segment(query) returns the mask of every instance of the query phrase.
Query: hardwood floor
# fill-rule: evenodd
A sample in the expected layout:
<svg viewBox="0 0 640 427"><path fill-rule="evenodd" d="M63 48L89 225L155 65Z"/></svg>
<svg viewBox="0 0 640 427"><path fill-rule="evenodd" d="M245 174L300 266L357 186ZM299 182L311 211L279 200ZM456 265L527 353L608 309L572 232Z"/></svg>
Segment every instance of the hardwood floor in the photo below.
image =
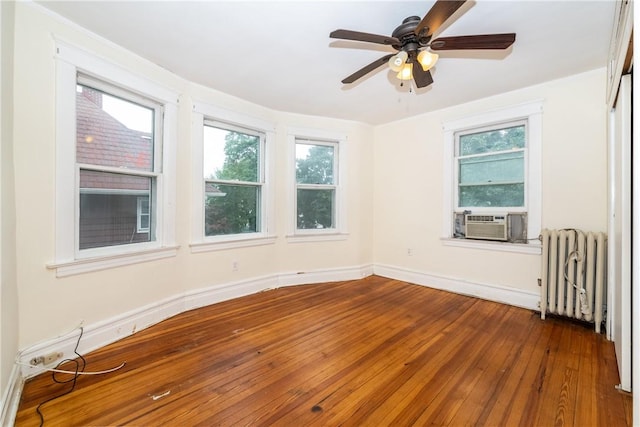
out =
<svg viewBox="0 0 640 427"><path fill-rule="evenodd" d="M362 280L281 288L183 313L85 356L88 371L107 369L126 361L126 367L111 374L79 377L74 392L41 406L46 426L117 425L160 426L338 426L482 425L493 426L631 426L631 398L613 389L619 383L613 344L590 329L559 319L540 320L539 315L530 311L374 276ZM36 427L40 421L35 408L41 402L68 389L70 384L55 384L48 373L26 383L15 425Z"/></svg>

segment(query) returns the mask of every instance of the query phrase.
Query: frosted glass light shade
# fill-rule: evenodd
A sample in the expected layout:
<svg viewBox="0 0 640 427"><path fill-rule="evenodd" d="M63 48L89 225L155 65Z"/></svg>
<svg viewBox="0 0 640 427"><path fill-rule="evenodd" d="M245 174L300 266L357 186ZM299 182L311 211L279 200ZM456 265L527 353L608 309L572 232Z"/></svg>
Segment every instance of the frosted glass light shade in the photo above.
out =
<svg viewBox="0 0 640 427"><path fill-rule="evenodd" d="M405 63L401 70L397 73L397 78L401 80L411 80L412 76L412 70L413 64L411 63Z"/></svg>
<svg viewBox="0 0 640 427"><path fill-rule="evenodd" d="M406 61L408 57L408 53L405 51L400 51L400 52L389 59L388 63L391 70L395 72L399 72L402 68Z"/></svg>
<svg viewBox="0 0 640 427"><path fill-rule="evenodd" d="M424 50L418 54L417 59L421 65L424 71L426 71L433 67L437 61L439 57L437 54Z"/></svg>

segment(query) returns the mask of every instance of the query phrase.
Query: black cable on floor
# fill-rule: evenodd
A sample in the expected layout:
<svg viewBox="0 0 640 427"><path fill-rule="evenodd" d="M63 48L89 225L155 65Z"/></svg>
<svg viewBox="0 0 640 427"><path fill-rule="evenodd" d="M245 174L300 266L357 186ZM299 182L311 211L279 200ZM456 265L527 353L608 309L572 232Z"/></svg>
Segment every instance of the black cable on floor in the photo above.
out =
<svg viewBox="0 0 640 427"><path fill-rule="evenodd" d="M84 372L86 365L86 360L82 355L78 353L78 349L80 341L83 335L83 327L80 327L80 332L73 352L78 356L76 359L65 359L61 361L56 365L56 369L65 363L75 363L75 368L73 378L66 380L59 380L56 376L57 372L52 372L52 378L55 383L63 384L72 383L70 389L61 394L48 399L42 402L36 407L36 411L40 418L40 427L44 426L44 417L41 411L41 407L45 404L68 394L72 392L75 388L80 372Z"/></svg>

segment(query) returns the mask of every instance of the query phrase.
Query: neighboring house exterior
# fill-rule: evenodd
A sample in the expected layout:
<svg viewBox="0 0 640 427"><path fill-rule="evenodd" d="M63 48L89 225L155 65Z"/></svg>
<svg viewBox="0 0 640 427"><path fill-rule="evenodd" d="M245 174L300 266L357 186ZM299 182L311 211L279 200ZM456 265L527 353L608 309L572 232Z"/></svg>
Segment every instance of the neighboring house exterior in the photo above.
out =
<svg viewBox="0 0 640 427"><path fill-rule="evenodd" d="M79 248L83 249L101 246L107 246L152 240L150 233L151 217L150 213L151 193L151 180L144 177L92 170L89 165L97 165L116 168L152 171L153 151L151 134L130 129L105 111L102 107L103 96L101 92L83 86L76 94L77 126L76 162L80 165L80 205Z"/></svg>

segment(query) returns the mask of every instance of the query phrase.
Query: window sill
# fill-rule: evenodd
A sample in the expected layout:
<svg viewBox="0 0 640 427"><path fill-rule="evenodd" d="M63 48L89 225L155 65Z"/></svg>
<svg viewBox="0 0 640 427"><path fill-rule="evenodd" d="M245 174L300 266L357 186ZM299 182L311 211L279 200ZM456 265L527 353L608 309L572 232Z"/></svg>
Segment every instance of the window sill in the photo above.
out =
<svg viewBox="0 0 640 427"><path fill-rule="evenodd" d="M56 270L56 277L64 277L123 266L135 264L166 258L175 257L179 246L171 246L131 253L94 257L93 258L79 259L73 261L47 264L47 269Z"/></svg>
<svg viewBox="0 0 640 427"><path fill-rule="evenodd" d="M274 244L277 236L264 236L258 237L252 236L254 237L238 238L222 238L218 240L212 241L195 242L190 244L191 253L197 253L240 248L257 246Z"/></svg>
<svg viewBox="0 0 640 427"><path fill-rule="evenodd" d="M468 248L486 250L517 253L536 255L541 255L541 245L539 242L531 243L512 243L496 241L487 241L459 238L448 238L441 238L442 243L444 246L448 246Z"/></svg>
<svg viewBox="0 0 640 427"><path fill-rule="evenodd" d="M347 240L349 233L344 233L335 232L333 233L302 234L290 235L286 235L287 242L292 243L319 242L324 241L336 241Z"/></svg>

